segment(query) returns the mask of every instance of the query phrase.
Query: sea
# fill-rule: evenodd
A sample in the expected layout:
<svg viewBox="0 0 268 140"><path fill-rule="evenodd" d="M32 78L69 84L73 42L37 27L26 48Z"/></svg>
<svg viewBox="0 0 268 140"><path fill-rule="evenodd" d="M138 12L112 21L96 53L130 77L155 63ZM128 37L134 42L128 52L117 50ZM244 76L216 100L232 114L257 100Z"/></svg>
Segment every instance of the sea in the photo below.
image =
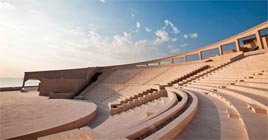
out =
<svg viewBox="0 0 268 140"><path fill-rule="evenodd" d="M23 78L0 78L0 88L7 87L21 87L23 82ZM36 86L38 85L40 81L36 80L28 80L25 85L28 86Z"/></svg>

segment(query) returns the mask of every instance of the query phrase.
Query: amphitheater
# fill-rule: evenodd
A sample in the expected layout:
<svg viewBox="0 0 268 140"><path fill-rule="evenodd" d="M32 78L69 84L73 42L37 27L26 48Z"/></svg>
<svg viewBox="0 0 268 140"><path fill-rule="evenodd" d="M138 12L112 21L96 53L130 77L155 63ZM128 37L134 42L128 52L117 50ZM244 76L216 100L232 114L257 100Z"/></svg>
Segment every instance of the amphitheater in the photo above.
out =
<svg viewBox="0 0 268 140"><path fill-rule="evenodd" d="M267 21L245 31L213 44L185 53L155 60L131 64L112 66L94 67L75 69L48 71L25 72L23 85L19 92L12 88L5 88L1 94L1 124L0 139L23 139L56 140L66 139L71 140L118 139L243 139L268 139L268 33L268 22ZM34 79L41 81L39 86L30 88L25 86L26 81ZM4 112L9 106L9 113ZM231 49L226 49L226 46L231 46ZM11 109L10 104L15 106Z"/></svg>

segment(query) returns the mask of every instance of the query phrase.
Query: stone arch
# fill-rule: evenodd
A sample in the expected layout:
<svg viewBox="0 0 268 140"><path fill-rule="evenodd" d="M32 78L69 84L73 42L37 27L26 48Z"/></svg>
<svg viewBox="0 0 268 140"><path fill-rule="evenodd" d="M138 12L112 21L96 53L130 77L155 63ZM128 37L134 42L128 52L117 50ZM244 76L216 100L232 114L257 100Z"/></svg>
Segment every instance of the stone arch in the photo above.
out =
<svg viewBox="0 0 268 140"><path fill-rule="evenodd" d="M39 81L39 83L41 83L41 79L37 78L26 78L28 79L24 79L23 82L22 88L25 88L23 87L27 86L27 82L32 81Z"/></svg>

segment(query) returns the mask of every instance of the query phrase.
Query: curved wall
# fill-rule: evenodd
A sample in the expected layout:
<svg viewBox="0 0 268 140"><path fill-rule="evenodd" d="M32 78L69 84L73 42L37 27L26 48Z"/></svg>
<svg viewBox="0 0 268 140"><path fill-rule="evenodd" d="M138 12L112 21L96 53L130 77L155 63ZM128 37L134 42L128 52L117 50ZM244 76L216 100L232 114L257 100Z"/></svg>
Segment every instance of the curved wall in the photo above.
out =
<svg viewBox="0 0 268 140"><path fill-rule="evenodd" d="M157 65L176 64L176 59L181 59L185 60L182 62L188 62L187 60L190 56L194 55L198 55L199 60L203 60L203 52L214 50L212 51L218 50L218 55L223 55L225 54L222 48L224 45L233 43L234 44L236 49L234 52L242 52L241 48L242 48L238 41L241 39L250 36L255 35L256 37L257 46L258 46L260 50L267 50L268 46L267 44L268 40L268 36L262 36L260 32L262 30L268 30L268 22L266 21L245 31L213 44L193 50L192 51L176 55L164 58L153 60L148 61L129 64L117 65L113 66L99 67L100 68L104 68L125 67L148 66ZM23 87L24 87L25 80L26 81L30 79L36 79L40 80L43 78L52 78L56 79L63 78L74 78L73 75L76 78L88 78L88 74L91 72L92 74L93 69L98 70L98 66L97 68L89 68L75 69L63 70L49 71L29 72L25 72ZM229 52L232 53L233 51Z"/></svg>

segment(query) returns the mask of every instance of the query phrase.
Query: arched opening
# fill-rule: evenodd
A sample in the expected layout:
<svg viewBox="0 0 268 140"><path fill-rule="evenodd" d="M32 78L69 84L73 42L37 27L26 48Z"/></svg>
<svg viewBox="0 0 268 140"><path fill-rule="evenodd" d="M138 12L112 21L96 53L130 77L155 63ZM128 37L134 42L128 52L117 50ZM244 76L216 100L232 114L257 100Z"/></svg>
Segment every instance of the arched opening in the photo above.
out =
<svg viewBox="0 0 268 140"><path fill-rule="evenodd" d="M38 90L39 92L39 86L41 82L39 79L28 79L24 81L23 82L21 91L23 92L32 91Z"/></svg>
<svg viewBox="0 0 268 140"><path fill-rule="evenodd" d="M27 87L32 86L38 86L41 81L37 79L29 79L25 81L25 85L23 85Z"/></svg>

